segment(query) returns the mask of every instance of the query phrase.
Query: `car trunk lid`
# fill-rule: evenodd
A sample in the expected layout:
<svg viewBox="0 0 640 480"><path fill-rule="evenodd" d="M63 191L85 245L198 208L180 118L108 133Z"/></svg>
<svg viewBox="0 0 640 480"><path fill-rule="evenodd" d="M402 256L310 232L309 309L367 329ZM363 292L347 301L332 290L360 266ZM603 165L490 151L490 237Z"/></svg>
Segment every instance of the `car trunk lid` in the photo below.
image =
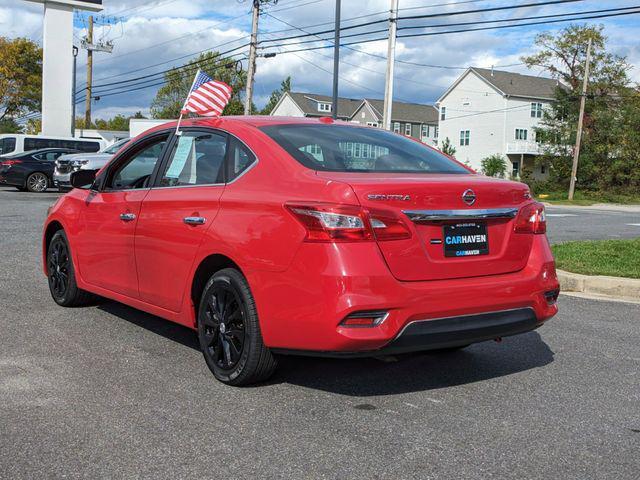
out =
<svg viewBox="0 0 640 480"><path fill-rule="evenodd" d="M368 209L392 211L403 219L412 232L412 238L377 242L391 273L400 281L418 281L459 278L508 273L520 270L526 265L534 236L514 232L514 219L520 206L530 201L529 191L525 184L470 174L393 174L318 172L319 176L347 183L352 187L362 206Z"/></svg>

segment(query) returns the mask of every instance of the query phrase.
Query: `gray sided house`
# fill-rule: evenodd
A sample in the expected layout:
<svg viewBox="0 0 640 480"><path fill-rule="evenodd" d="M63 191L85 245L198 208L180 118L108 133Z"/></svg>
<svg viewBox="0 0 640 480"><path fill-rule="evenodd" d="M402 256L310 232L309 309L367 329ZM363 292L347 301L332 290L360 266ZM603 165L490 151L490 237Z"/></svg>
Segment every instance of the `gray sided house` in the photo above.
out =
<svg viewBox="0 0 640 480"><path fill-rule="evenodd" d="M392 114L391 129L396 133L400 133L420 140L431 145L437 145L438 131L438 111L434 106L429 105L399 102L397 101L392 104ZM383 121L383 100L373 99L364 99L361 104L352 116L351 121L376 127L382 127Z"/></svg>
<svg viewBox="0 0 640 480"><path fill-rule="evenodd" d="M276 116L324 117L332 116L333 110L332 97L328 96L309 93L293 92L285 92L269 115ZM354 99L339 97L337 115L338 119L349 121L363 100L359 99Z"/></svg>
<svg viewBox="0 0 640 480"><path fill-rule="evenodd" d="M419 104L399 102L394 102L392 109L392 131L413 137L431 145L437 145L438 129L438 111L434 106ZM285 92L269 115L278 116L323 117L332 115L332 100L330 96L298 92ZM354 99L339 97L337 117L341 120L376 127L382 127L383 100L373 99Z"/></svg>

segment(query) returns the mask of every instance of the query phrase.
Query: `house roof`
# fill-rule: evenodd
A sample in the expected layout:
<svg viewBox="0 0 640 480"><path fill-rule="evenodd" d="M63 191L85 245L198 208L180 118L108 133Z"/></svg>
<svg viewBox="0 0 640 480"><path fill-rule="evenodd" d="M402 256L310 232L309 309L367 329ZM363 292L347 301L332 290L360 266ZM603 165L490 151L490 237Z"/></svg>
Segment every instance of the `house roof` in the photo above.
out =
<svg viewBox="0 0 640 480"><path fill-rule="evenodd" d="M476 75L499 93L506 96L510 96L548 100L554 100L555 89L559 86L563 89L564 85L551 78L541 77L491 69L472 67L464 72L441 96L436 103L442 102L449 93L454 90L459 83L471 73Z"/></svg>
<svg viewBox="0 0 640 480"><path fill-rule="evenodd" d="M392 121L402 121L416 123L438 123L438 110L432 105L409 103L394 101L392 105ZM383 117L384 101L377 99L364 99L372 108L377 116L379 121L382 121Z"/></svg>
<svg viewBox="0 0 640 480"><path fill-rule="evenodd" d="M470 70L478 75L487 82L506 95L513 96L553 99L555 90L559 85L558 81L548 78L503 71L472 67Z"/></svg>
<svg viewBox="0 0 640 480"><path fill-rule="evenodd" d="M332 97L330 96L311 93L295 92L287 92L293 100L306 115L313 116L328 116L328 112L318 112L317 102L328 103L332 103ZM338 102L337 116L341 118L350 118L362 102L362 99L355 99L339 97Z"/></svg>

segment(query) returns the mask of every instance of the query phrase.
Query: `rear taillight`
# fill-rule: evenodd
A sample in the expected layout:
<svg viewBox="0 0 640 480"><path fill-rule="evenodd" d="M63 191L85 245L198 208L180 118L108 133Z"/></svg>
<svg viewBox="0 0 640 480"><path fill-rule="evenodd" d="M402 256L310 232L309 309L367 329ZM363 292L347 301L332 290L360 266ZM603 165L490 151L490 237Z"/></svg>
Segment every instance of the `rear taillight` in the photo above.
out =
<svg viewBox="0 0 640 480"><path fill-rule="evenodd" d="M391 212L377 210L367 211L360 206L350 205L322 204L288 204L287 207L307 230L306 241L315 242L338 242L371 241L375 240L384 241L410 238L411 234L409 230L403 222Z"/></svg>
<svg viewBox="0 0 640 480"><path fill-rule="evenodd" d="M389 212L377 210L369 210L369 221L376 239L380 241L406 239L411 237L411 233L405 223L392 212Z"/></svg>
<svg viewBox="0 0 640 480"><path fill-rule="evenodd" d="M22 161L20 160L4 160L6 161L2 161L1 165L4 166L9 166L22 163Z"/></svg>
<svg viewBox="0 0 640 480"><path fill-rule="evenodd" d="M514 230L517 233L525 233L542 234L546 233L546 221L544 205L538 202L533 202L521 208L516 218Z"/></svg>

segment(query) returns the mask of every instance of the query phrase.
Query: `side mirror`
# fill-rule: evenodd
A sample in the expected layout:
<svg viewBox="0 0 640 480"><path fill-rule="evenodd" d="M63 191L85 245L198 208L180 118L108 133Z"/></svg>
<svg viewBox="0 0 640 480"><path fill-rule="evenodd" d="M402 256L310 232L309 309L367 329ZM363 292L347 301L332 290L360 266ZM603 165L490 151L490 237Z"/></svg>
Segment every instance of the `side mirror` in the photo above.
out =
<svg viewBox="0 0 640 480"><path fill-rule="evenodd" d="M74 188L85 189L90 189L94 182L96 177L97 170L79 170L72 173L70 179L70 183Z"/></svg>

